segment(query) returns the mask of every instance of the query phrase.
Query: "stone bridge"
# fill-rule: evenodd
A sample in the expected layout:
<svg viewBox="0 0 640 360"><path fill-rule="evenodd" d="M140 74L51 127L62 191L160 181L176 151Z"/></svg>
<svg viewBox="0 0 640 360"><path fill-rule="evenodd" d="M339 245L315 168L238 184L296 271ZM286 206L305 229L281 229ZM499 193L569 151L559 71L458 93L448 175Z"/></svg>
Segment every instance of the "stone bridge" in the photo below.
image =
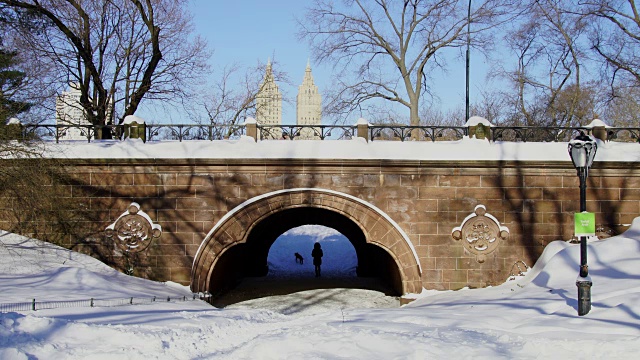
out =
<svg viewBox="0 0 640 360"><path fill-rule="evenodd" d="M510 144L511 148L487 141L467 139L477 151L456 156L456 143L336 141L239 141L164 143L125 142L60 145L54 151L67 157L66 164L75 181L68 195L79 199L95 220L85 225L96 230L92 240L75 248L90 253L115 254L114 264L123 267L124 259L109 238L104 237L104 229L135 201L151 221L162 226L163 234L135 257L135 274L150 279L190 284L193 291L220 292L241 277L266 275L268 250L281 233L301 225L314 224L330 227L345 235L356 249L359 275L385 279L399 295L419 292L423 289L453 289L488 286L504 282L520 261L532 266L548 242L573 238L573 213L579 210L578 178L568 156L565 143L535 144ZM587 209L595 214L601 233L621 232L640 212L640 166L636 157L638 144L610 144L600 149L588 178ZM538 155L542 148L551 155Z"/></svg>

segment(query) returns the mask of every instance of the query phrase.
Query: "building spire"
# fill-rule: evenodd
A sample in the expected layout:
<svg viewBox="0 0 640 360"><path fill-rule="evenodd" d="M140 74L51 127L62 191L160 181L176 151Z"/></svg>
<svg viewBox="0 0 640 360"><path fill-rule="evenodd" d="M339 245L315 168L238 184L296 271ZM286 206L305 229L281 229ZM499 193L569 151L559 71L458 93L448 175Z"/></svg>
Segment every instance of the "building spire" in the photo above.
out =
<svg viewBox="0 0 640 360"><path fill-rule="evenodd" d="M312 72L309 59L308 60L306 68L305 73L303 80L303 85L301 86L311 87L315 86L314 83Z"/></svg>
<svg viewBox="0 0 640 360"><path fill-rule="evenodd" d="M271 61L269 56L265 71L265 74L263 82L265 83L269 83L273 82L272 67Z"/></svg>

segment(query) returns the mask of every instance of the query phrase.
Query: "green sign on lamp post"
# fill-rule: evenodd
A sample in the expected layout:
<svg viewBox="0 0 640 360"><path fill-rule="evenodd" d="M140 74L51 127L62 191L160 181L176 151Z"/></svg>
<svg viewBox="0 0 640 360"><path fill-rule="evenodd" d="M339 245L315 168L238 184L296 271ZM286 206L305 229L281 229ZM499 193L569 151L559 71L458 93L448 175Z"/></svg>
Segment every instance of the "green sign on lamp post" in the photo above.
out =
<svg viewBox="0 0 640 360"><path fill-rule="evenodd" d="M596 231L595 220L595 214L588 212L580 212L575 214L575 237L588 236L594 236Z"/></svg>

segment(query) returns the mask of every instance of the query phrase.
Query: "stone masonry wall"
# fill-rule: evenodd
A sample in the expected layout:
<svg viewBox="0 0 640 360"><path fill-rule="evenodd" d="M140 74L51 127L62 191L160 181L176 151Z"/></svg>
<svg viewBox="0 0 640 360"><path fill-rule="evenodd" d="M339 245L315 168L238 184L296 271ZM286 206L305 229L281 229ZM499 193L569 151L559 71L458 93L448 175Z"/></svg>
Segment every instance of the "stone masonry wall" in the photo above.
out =
<svg viewBox="0 0 640 360"><path fill-rule="evenodd" d="M417 251L422 268L422 283L426 289L456 289L467 286L480 287L502 283L508 276L515 262L523 261L531 267L548 242L560 239L567 240L573 238L573 213L579 209L578 177L570 162L555 163L394 161L382 160L192 160L159 159L143 160L76 160L68 167L77 183L70 187L69 196L82 199L85 211L95 220L83 225L94 230L93 239L74 248L105 257L115 254L114 263L122 267L124 260L101 231L110 224L133 202L140 204L141 209L163 228L162 236L134 261L136 275L158 280L170 280L188 285L193 260L200 244L211 229L227 212L248 199L277 190L297 188L322 188L346 193L373 204L391 217L407 234ZM604 231L621 232L640 212L640 166L636 164L608 164L598 163L588 176L587 210L596 213L597 222ZM452 230L474 211L475 205L484 205L487 212L509 229L509 235L482 263L452 237Z"/></svg>

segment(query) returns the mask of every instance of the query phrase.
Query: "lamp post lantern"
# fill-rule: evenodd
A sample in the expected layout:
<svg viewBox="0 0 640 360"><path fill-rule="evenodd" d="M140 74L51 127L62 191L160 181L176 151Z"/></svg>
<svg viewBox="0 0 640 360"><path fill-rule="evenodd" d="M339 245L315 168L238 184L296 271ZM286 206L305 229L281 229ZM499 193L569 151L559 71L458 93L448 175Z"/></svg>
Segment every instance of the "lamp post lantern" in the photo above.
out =
<svg viewBox="0 0 640 360"><path fill-rule="evenodd" d="M574 166L576 168L580 183L580 212L586 212L586 180L588 176L588 172L593 162L597 149L597 144L592 138L582 133L568 143L568 151ZM576 282L578 289L578 316L586 315L591 310L591 289L592 283L588 275L587 254L587 236L580 236L580 266L579 277Z"/></svg>

